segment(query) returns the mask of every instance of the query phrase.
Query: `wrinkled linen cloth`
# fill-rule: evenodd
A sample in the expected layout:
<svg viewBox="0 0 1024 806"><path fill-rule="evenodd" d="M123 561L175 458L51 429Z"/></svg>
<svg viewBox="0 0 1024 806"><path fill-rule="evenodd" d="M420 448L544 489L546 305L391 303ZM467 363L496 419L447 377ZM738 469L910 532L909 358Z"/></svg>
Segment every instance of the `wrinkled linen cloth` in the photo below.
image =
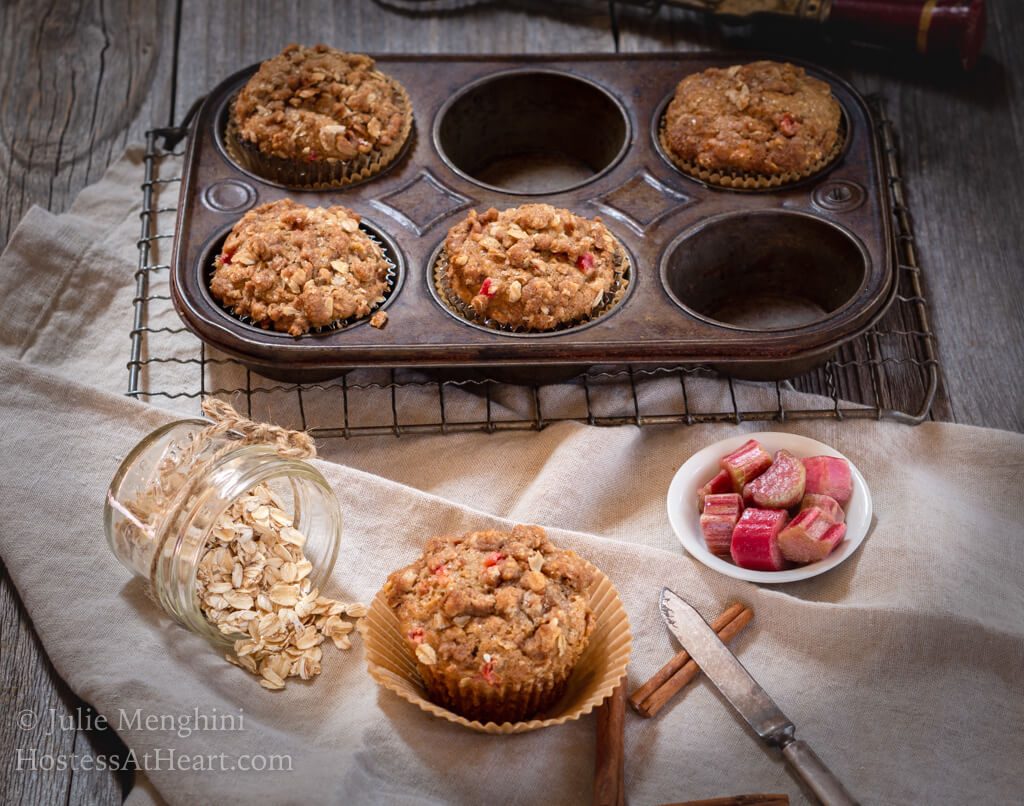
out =
<svg viewBox="0 0 1024 806"><path fill-rule="evenodd" d="M824 760L863 803L1012 803L1024 792L1024 542L1021 538L1024 435L940 423L913 427L874 421L806 421L766 426L819 439L846 454L862 471L874 498L874 523L855 555L829 573L799 583L760 586L721 576L685 554L666 520L665 494L674 472L693 452L719 439L765 428L764 424L599 428L569 423L534 432L329 440L316 463L338 495L346 521L341 550L327 595L369 603L389 572L415 558L430 535L529 522L548 526L554 543L572 548L605 571L617 587L631 621L634 640L628 687L636 688L678 650L657 613L661 587L672 587L711 619L733 599L751 604L757 616L732 647ZM3 417L0 553L46 651L69 686L102 713L147 770L130 801L310 803L586 803L590 799L594 751L594 718L511 737L481 735L434 718L376 685L368 675L360 637L346 653L326 645L321 677L272 693L161 612L105 545L102 517L105 490L124 455L154 427L199 410L195 399L157 400L174 411L124 398L139 219L140 153L132 150L64 216L32 209L0 259L0 395ZM626 714L626 793L630 803L643 804L756 792L786 792L796 804L807 801L776 753L763 747L706 680L699 679L652 721ZM242 716L235 730L175 730L160 722L217 713ZM730 392L711 379L690 393L708 403ZM296 425L270 404L253 414ZM148 325L177 325L171 311ZM743 393L775 395L753 383ZM333 405L306 394L307 407ZM273 763L291 766L284 771L254 770Z"/></svg>

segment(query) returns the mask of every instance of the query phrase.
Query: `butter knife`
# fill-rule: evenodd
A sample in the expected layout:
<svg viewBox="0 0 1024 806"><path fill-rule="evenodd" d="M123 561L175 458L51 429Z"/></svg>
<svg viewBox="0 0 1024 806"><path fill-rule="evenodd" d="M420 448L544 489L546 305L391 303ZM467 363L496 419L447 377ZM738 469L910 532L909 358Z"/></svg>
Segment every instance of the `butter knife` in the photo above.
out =
<svg viewBox="0 0 1024 806"><path fill-rule="evenodd" d="M763 689L751 676L694 608L668 588L662 590L660 609L666 624L695 662L763 741L769 745L780 749L785 760L823 806L855 806L856 802L836 777L806 743L795 738L795 727Z"/></svg>

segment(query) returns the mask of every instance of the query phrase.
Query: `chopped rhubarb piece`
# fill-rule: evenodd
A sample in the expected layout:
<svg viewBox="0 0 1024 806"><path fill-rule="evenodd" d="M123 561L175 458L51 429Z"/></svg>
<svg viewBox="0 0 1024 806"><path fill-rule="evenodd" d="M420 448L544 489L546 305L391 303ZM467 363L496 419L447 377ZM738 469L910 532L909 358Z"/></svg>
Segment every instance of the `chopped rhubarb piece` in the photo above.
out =
<svg viewBox="0 0 1024 806"><path fill-rule="evenodd" d="M481 675L488 684L495 685L498 681L498 677L494 671L494 665L493 660L486 660L484 664L481 667Z"/></svg>
<svg viewBox="0 0 1024 806"><path fill-rule="evenodd" d="M704 511L700 518L700 525L709 551L719 556L729 557L733 530L741 515L743 504L742 497L735 493L707 495L704 502Z"/></svg>
<svg viewBox="0 0 1024 806"><path fill-rule="evenodd" d="M446 576L446 564L442 563L430 568L432 575L442 576Z"/></svg>
<svg viewBox="0 0 1024 806"><path fill-rule="evenodd" d="M319 157L318 153L314 150L310 150L306 158L310 162L318 161Z"/></svg>
<svg viewBox="0 0 1024 806"><path fill-rule="evenodd" d="M845 512L836 500L830 496L812 493L807 493L804 497L800 504L799 510L805 510L814 507L821 509L826 516L834 523L841 523L845 521Z"/></svg>
<svg viewBox="0 0 1024 806"><path fill-rule="evenodd" d="M802 511L779 533L779 546L784 557L792 562L801 563L815 562L824 559L844 537L847 526L842 523L836 524L819 508L813 507Z"/></svg>
<svg viewBox="0 0 1024 806"><path fill-rule="evenodd" d="M233 251L224 250L220 256L220 261L222 265L230 264L233 256Z"/></svg>
<svg viewBox="0 0 1024 806"><path fill-rule="evenodd" d="M588 251L584 253L580 254L576 261L576 267L585 273L590 272L593 268L595 260L594 255Z"/></svg>
<svg viewBox="0 0 1024 806"><path fill-rule="evenodd" d="M744 485L751 481L768 469L772 462L772 458L756 440L751 439L738 449L724 457L720 461L720 465L730 476L734 492L742 494Z"/></svg>
<svg viewBox="0 0 1024 806"><path fill-rule="evenodd" d="M423 642L425 633L422 628L416 628L408 633L409 639L418 644Z"/></svg>
<svg viewBox="0 0 1024 806"><path fill-rule="evenodd" d="M491 567L496 565L505 559L506 555L498 551L494 551L485 558L483 564L486 567Z"/></svg>
<svg viewBox="0 0 1024 806"><path fill-rule="evenodd" d="M479 294L489 298L494 297L497 291L497 289L491 278L485 278L480 288Z"/></svg>
<svg viewBox="0 0 1024 806"><path fill-rule="evenodd" d="M844 459L835 457L820 456L804 459L803 463L806 470L806 479L805 492L829 496L845 509L852 495L852 477L849 465Z"/></svg>
<svg viewBox="0 0 1024 806"><path fill-rule="evenodd" d="M788 137L794 136L797 132L800 126L800 125L790 114L784 114L779 121L779 127L783 134Z"/></svg>
<svg viewBox="0 0 1024 806"><path fill-rule="evenodd" d="M784 510L747 508L743 513L733 531L731 542L731 557L738 566L752 570L767 571L776 571L783 570L787 564L779 548L778 536L786 522L787 514Z"/></svg>
<svg viewBox="0 0 1024 806"><path fill-rule="evenodd" d="M733 491L731 478L725 470L720 470L718 474L706 484L698 490L697 495L698 511L704 511L705 501L708 495L729 493Z"/></svg>
<svg viewBox="0 0 1024 806"><path fill-rule="evenodd" d="M769 509L787 509L798 504L804 495L806 471L800 460L787 451L781 450L776 453L774 460L768 469L755 479L744 486L743 493L744 500L750 504Z"/></svg>

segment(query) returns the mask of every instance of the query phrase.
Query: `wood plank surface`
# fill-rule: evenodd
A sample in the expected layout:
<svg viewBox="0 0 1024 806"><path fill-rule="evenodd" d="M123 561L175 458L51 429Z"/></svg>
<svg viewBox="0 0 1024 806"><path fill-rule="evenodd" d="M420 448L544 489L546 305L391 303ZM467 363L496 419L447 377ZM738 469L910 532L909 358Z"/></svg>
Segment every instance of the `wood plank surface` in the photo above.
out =
<svg viewBox="0 0 1024 806"><path fill-rule="evenodd" d="M35 203L58 213L67 207L82 188L97 180L128 143L136 141L155 123L164 124L171 114L176 3L156 0L84 0L41 3L34 0L13 0L0 3L0 246L6 243L21 216ZM20 728L17 714L35 714L43 721L72 717L79 708L88 708L61 681L43 651L4 567L0 562L0 667L4 719L0 719L0 745L5 751L0 764L0 803L118 803L131 778L104 771L41 770L29 755L48 756L124 751L115 734L60 730L47 737L42 723L27 731Z"/></svg>
<svg viewBox="0 0 1024 806"><path fill-rule="evenodd" d="M15 224L33 203L61 212L84 186L96 181L129 142L138 141L155 120L164 123L170 115L175 5L157 0L87 0L41 3L30 0L0 3L0 213L0 244L5 244Z"/></svg>
<svg viewBox="0 0 1024 806"><path fill-rule="evenodd" d="M619 2L575 0L552 4L531 0L502 4L457 0L328 2L319 0L202 3L197 0L78 0L74 2L7 0L0 7L0 246L32 203L63 211L81 188L97 179L128 142L139 140L145 129L179 117L192 101L235 70L273 54L289 41L324 42L337 47L370 52L587 52L685 51L725 46L751 50L751 30L781 52L819 62L848 77L861 92L882 92L900 137L904 169L948 395L940 395L934 414L939 418L1024 431L1024 326L1021 267L1024 247L1024 89L1024 21L1011 0L989 0L988 42L979 68L969 76L911 58L854 48L824 39L816 29L795 34L784 25L723 28L695 13L662 9L656 13ZM21 731L15 717L24 711L60 718L85 707L62 683L45 656L6 573L0 563L0 672L3 676L2 708L11 718L0 720L0 747L35 749L37 753L110 752L118 747L113 734L64 731L46 737L41 725ZM7 803L117 803L129 782L110 773L13 771L16 754L8 753L0 769L0 801ZM814 376L806 385L825 389L825 380Z"/></svg>
<svg viewBox="0 0 1024 806"><path fill-rule="evenodd" d="M493 53L610 52L615 50L608 7L602 2L570 7L559 13L528 13L490 3L468 3L459 1L422 3L353 2L343 5L324 0L306 0L285 5L264 0L244 4L236 2L208 3L201 0L182 0L182 48L189 48L188 57L181 57L177 80L177 103L182 109L236 70L274 55L290 42L324 43L340 49L368 52L431 53ZM274 20L274 24L244 25L242 20ZM558 4L548 4L549 10L559 9ZM430 11L416 12L420 6Z"/></svg>

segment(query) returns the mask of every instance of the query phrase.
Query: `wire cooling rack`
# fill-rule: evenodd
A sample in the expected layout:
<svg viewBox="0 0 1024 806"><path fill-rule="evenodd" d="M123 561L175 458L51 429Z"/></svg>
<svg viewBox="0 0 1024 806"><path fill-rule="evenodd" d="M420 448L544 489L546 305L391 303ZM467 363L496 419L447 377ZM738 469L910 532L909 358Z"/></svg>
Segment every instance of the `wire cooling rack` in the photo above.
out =
<svg viewBox="0 0 1024 806"><path fill-rule="evenodd" d="M179 144L188 133L187 122L182 127L155 129L147 133L132 327L127 395L195 415L201 396L227 396L253 414L253 408L278 410L282 399L292 407L294 423L319 438L475 431L540 430L553 422L574 421L598 426L674 424L810 419L878 418L916 424L928 417L939 383L939 367L899 164L895 134L880 99L870 101L883 151L894 225L898 288L895 302L881 321L845 346L820 369L786 381L755 383L726 379L728 394L707 396L698 387L717 374L703 365L667 368L601 367L556 384L516 386L491 379L453 379L411 370L354 370L336 381L314 384L285 384L264 379L228 357L207 347L183 327L172 308L168 282L170 247L173 240L181 164ZM668 405L664 385L679 385ZM655 384L663 393L647 394Z"/></svg>

